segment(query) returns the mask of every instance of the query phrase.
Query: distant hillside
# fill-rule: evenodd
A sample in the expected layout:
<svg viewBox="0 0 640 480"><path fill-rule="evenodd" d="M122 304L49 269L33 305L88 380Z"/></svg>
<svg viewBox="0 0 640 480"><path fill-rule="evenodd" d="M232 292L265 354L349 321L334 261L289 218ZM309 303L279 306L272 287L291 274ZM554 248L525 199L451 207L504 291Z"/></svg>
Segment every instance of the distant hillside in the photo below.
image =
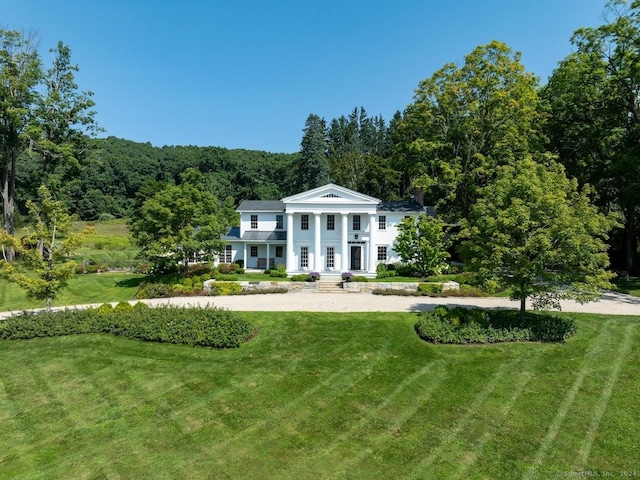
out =
<svg viewBox="0 0 640 480"><path fill-rule="evenodd" d="M147 181L179 182L179 175L188 168L195 168L205 174L213 192L220 198L233 197L236 202L242 199L267 199L280 198L293 193L293 164L299 154L279 154L239 149L231 150L219 147L173 146L155 147L148 143L139 143L114 137L92 140L93 149L76 171L61 175L67 178L60 190L68 197L70 208L83 220L94 220L99 218L126 217L129 213L137 192ZM29 179L29 159L25 158L22 180L26 183Z"/></svg>

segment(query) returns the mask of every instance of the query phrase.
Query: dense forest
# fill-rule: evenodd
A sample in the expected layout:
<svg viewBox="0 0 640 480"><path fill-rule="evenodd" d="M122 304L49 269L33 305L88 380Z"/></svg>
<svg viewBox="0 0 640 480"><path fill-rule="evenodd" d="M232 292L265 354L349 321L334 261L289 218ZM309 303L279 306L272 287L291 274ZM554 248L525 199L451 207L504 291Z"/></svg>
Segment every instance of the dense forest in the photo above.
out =
<svg viewBox="0 0 640 480"><path fill-rule="evenodd" d="M520 54L498 41L476 47L462 62L446 64L417 85L412 102L388 121L379 116L369 116L362 106L329 121L312 112L304 124L299 153L289 154L195 146L152 146L113 137L97 138L90 95L76 90L69 48L60 43L54 51L56 61L50 70L44 72L30 39L3 30L5 56L1 56L2 89L0 143L4 227L10 234L25 214L28 200L37 198L38 186L45 184L83 221L129 216L163 185L178 185L189 167L201 172L207 189L227 205L246 199L277 199L330 181L382 199L408 199L417 188L449 223L468 218L474 206L485 196L500 170L530 159L549 168L558 161L603 214L618 216L619 226L610 232L610 254L614 267L637 272L640 229L640 3L609 0L605 12L605 23L600 27L578 29L571 39L575 51L562 60L545 85L522 65Z"/></svg>

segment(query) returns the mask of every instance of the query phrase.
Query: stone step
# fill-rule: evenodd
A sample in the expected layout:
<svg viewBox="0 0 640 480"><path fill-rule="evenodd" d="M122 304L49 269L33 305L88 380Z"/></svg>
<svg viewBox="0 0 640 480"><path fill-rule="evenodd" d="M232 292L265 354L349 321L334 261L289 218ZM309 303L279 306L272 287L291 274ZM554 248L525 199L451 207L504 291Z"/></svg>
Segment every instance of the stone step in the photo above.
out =
<svg viewBox="0 0 640 480"><path fill-rule="evenodd" d="M330 282L326 281L324 282L317 282L317 293L345 293L342 287L342 282Z"/></svg>

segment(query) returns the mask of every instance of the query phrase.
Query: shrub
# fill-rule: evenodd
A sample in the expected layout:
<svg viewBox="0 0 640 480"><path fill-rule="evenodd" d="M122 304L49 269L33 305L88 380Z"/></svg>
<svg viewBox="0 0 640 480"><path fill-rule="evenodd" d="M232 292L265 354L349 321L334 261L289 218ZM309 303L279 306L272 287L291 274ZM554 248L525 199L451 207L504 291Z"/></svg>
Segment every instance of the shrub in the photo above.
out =
<svg viewBox="0 0 640 480"><path fill-rule="evenodd" d="M238 266L237 264L221 263L217 266L217 268L218 272L222 274L227 274L231 273L234 269L233 267L235 264L235 270L236 268L237 270Z"/></svg>
<svg viewBox="0 0 640 480"><path fill-rule="evenodd" d="M443 289L442 284L434 283L420 283L417 288L418 292L419 292L425 295L438 295L442 293Z"/></svg>
<svg viewBox="0 0 640 480"><path fill-rule="evenodd" d="M201 309L168 307L151 308L137 306L145 304L139 303L129 311L114 309L99 315L99 309L87 310L70 310L32 314L27 313L12 317L0 323L0 339L26 339L30 338L92 333L106 333L148 341L163 342L196 346L207 346L215 348L229 348L238 347L249 339L253 332L253 326L233 312L216 308Z"/></svg>
<svg viewBox="0 0 640 480"><path fill-rule="evenodd" d="M234 282L228 282L224 281L220 282L218 281L211 284L211 295L228 295L237 294L242 292L242 287L238 283Z"/></svg>
<svg viewBox="0 0 640 480"><path fill-rule="evenodd" d="M286 270L286 266L282 264L278 264L275 269L271 269L269 275L274 278L285 278L288 276Z"/></svg>
<svg viewBox="0 0 640 480"><path fill-rule="evenodd" d="M136 294L136 298L140 299L151 298L162 298L171 297L173 293L173 289L172 285L167 284L163 283L150 283L142 282L139 286Z"/></svg>
<svg viewBox="0 0 640 480"><path fill-rule="evenodd" d="M351 281L356 282L363 282L365 283L369 281L369 280L367 277L358 275L352 277Z"/></svg>
<svg viewBox="0 0 640 480"><path fill-rule="evenodd" d="M309 275L310 281L318 281L320 278L320 273L318 272L312 271L314 272L310 272Z"/></svg>
<svg viewBox="0 0 640 480"><path fill-rule="evenodd" d="M353 273L349 272L343 272L341 275L342 280L348 282L352 280L353 276Z"/></svg>
<svg viewBox="0 0 640 480"><path fill-rule="evenodd" d="M306 274L296 274L298 275L294 275L291 277L291 281L298 282L302 282L307 281L308 277L308 275Z"/></svg>
<svg viewBox="0 0 640 480"><path fill-rule="evenodd" d="M395 270L389 270L386 265L381 263L377 265L376 270L376 277L379 278L386 278L395 276L396 274Z"/></svg>
<svg viewBox="0 0 640 480"><path fill-rule="evenodd" d="M450 309L445 306L438 306L431 312L423 312L415 326L416 333L423 339L433 343L461 344L474 343L487 343L521 341L563 342L575 333L576 329L575 321L571 318L562 318L548 313L538 314L527 313L523 322L518 311L486 311L478 309L467 309L460 307L455 307Z"/></svg>
<svg viewBox="0 0 640 480"><path fill-rule="evenodd" d="M238 266L238 268L244 268L244 260L240 259L235 262Z"/></svg>
<svg viewBox="0 0 640 480"><path fill-rule="evenodd" d="M132 311L134 307L129 303L125 301L121 301L114 307L114 311L123 312L128 312Z"/></svg>

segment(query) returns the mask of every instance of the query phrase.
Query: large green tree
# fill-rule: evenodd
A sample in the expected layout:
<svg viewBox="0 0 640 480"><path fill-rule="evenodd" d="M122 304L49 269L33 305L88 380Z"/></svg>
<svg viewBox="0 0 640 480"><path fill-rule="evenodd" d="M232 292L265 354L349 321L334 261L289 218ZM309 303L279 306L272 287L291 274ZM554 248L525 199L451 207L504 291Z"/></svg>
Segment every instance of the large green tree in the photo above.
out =
<svg viewBox="0 0 640 480"><path fill-rule="evenodd" d="M507 287L511 289L511 299L520 300L521 313L524 315L527 298L532 298L535 308L557 306L560 299L572 298L582 302L597 299L601 288L610 288L609 279L613 276L606 270L609 264L605 241L609 231L615 224L615 220L600 213L590 202L588 188L579 189L577 179L568 180L563 166L554 162L543 164L528 158L497 169L497 179L484 189L483 196L471 207L469 217L463 221L461 237L465 239L462 246L463 257L471 269L477 272L486 285Z"/></svg>
<svg viewBox="0 0 640 480"><path fill-rule="evenodd" d="M572 39L576 51L560 62L543 91L543 95L549 102L551 110L548 132L552 147L570 175L575 176L583 183L589 183L595 188L597 204L604 210L618 210L624 215L624 238L623 242L624 260L627 270L638 270L640 266L638 256L638 239L640 235L640 126L640 1L613 0L607 3L605 24L596 28L583 28L576 31Z"/></svg>
<svg viewBox="0 0 640 480"><path fill-rule="evenodd" d="M487 45L479 46L466 56L463 65L448 64L420 83L415 93L413 103L407 107L398 134L402 141L398 146L397 154L406 156L405 160L401 161L416 185L424 189L426 201L438 206L443 214L449 214L456 219L466 216L483 188L493 180L497 166L513 163L525 155L541 151L542 146L540 126L544 116L544 108L537 91L538 81L520 62L520 55L503 43L493 41Z"/></svg>
<svg viewBox="0 0 640 480"><path fill-rule="evenodd" d="M0 30L0 174L2 203L3 227L10 236L14 233L15 193L17 161L19 155L25 146L25 133L32 117L32 110L37 94L35 89L42 77L42 71L40 58L36 49L36 40L32 37L26 37L15 31ZM7 255L12 259L13 254L10 250Z"/></svg>
<svg viewBox="0 0 640 480"><path fill-rule="evenodd" d="M141 206L134 216L130 224L131 235L135 243L141 250L141 254L149 259L160 268L172 268L181 263L186 265L188 261L196 255L203 259L210 259L221 251L225 243L221 238L234 220L231 205L219 201L216 196L205 188L205 181L200 173L193 169L188 169L182 176L183 182L179 185L167 185L142 202Z"/></svg>

